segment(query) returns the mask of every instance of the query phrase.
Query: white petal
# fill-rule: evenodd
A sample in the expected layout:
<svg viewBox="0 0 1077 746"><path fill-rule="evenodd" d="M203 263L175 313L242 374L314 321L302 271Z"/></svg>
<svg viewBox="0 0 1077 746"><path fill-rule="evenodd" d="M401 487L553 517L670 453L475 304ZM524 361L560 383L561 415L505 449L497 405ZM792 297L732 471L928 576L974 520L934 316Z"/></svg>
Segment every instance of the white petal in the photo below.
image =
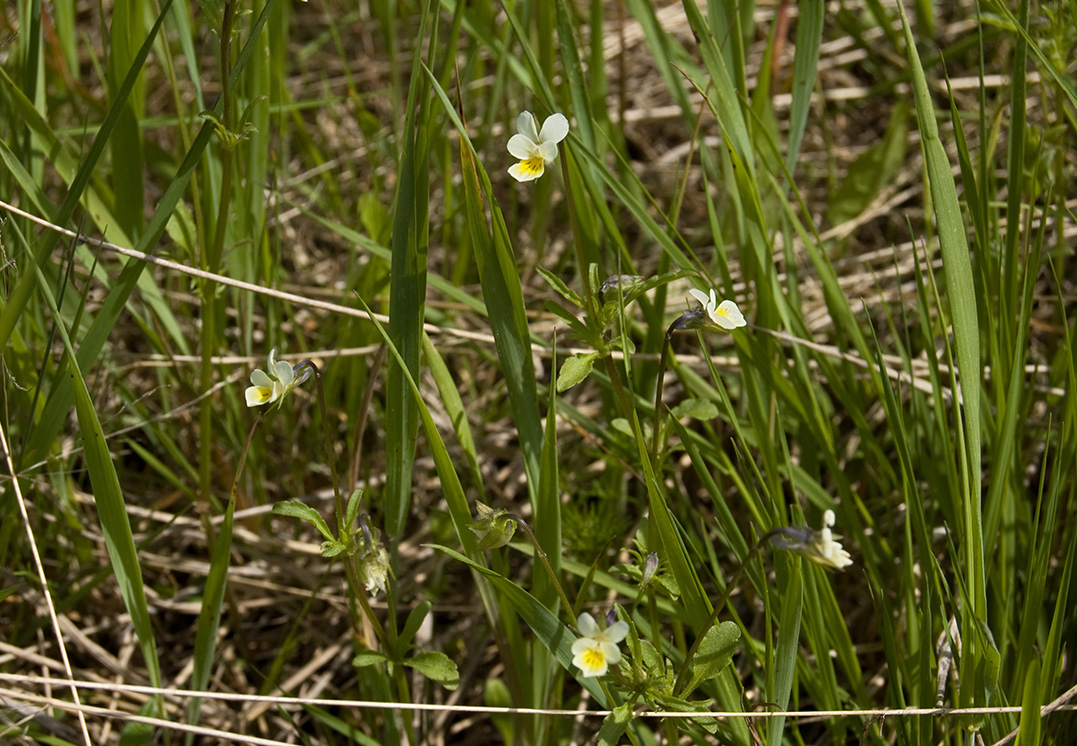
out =
<svg viewBox="0 0 1077 746"><path fill-rule="evenodd" d="M272 380L266 372L256 368L250 375L250 381L253 386L271 389L273 384Z"/></svg>
<svg viewBox="0 0 1077 746"><path fill-rule="evenodd" d="M629 629L629 625L624 621L618 621L606 629L603 634L604 639L610 643L615 644L624 640L628 633Z"/></svg>
<svg viewBox="0 0 1077 746"><path fill-rule="evenodd" d="M746 320L733 300L724 300L712 314L712 317L717 324L724 329L734 329L746 326Z"/></svg>
<svg viewBox="0 0 1077 746"><path fill-rule="evenodd" d="M537 123L533 114L528 111L524 111L519 116L517 120L517 131L532 141L536 143L539 139Z"/></svg>
<svg viewBox="0 0 1077 746"><path fill-rule="evenodd" d="M549 163L556 159L558 152L556 143L546 142L539 143L539 154L543 159L545 163Z"/></svg>
<svg viewBox="0 0 1077 746"><path fill-rule="evenodd" d="M507 148L511 155L521 160L525 160L536 156L540 154L539 146L530 138L523 134L517 134L512 136L508 142Z"/></svg>
<svg viewBox="0 0 1077 746"><path fill-rule="evenodd" d="M536 162L541 166L542 163L541 158L533 159L523 160L509 168L508 173L520 182L527 182L535 180L542 176L544 169L531 167L531 163Z"/></svg>
<svg viewBox="0 0 1077 746"><path fill-rule="evenodd" d="M295 375L292 365L284 361L276 361L271 373L283 386L287 387L294 379Z"/></svg>
<svg viewBox="0 0 1077 746"><path fill-rule="evenodd" d="M705 307L708 302L708 296L704 293L692 287L689 291L690 295Z"/></svg>
<svg viewBox="0 0 1077 746"><path fill-rule="evenodd" d="M615 665L620 662L622 656L620 651L616 645L612 643L601 643L601 649L608 665Z"/></svg>
<svg viewBox="0 0 1077 746"><path fill-rule="evenodd" d="M251 386L246 389L245 394L246 406L251 407L260 406L268 401L271 394L272 389L256 386Z"/></svg>
<svg viewBox="0 0 1077 746"><path fill-rule="evenodd" d="M567 118L563 115L559 113L554 113L545 120L538 138L538 142L557 144L567 136L569 129L569 124Z"/></svg>
<svg viewBox="0 0 1077 746"><path fill-rule="evenodd" d="M579 615L577 625L583 637L588 638L595 638L600 632L598 625L591 614L587 612L584 612Z"/></svg>
<svg viewBox="0 0 1077 746"><path fill-rule="evenodd" d="M594 643L590 638L584 637L576 640L571 647L571 651L574 655L578 655L591 647Z"/></svg>

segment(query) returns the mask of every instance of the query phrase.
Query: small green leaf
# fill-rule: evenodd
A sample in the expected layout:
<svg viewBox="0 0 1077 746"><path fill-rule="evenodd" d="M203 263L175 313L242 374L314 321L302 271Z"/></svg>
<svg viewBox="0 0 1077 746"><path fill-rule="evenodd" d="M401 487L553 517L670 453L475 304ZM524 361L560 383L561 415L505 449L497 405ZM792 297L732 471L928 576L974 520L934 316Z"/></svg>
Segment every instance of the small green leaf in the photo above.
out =
<svg viewBox="0 0 1077 746"><path fill-rule="evenodd" d="M354 490L349 499L346 510L345 526L350 531L354 525L362 499L362 489Z"/></svg>
<svg viewBox="0 0 1077 746"><path fill-rule="evenodd" d="M626 731L631 721L634 701L630 700L615 708L604 720L598 735L598 746L611 746L617 744Z"/></svg>
<svg viewBox="0 0 1077 746"><path fill-rule="evenodd" d="M424 600L412 609L408 616L403 629L398 638L398 655L401 655L411 644L414 637L420 626L428 614L431 608L431 603Z"/></svg>
<svg viewBox="0 0 1077 746"><path fill-rule="evenodd" d="M273 514L298 518L311 523L330 543L336 540L322 516L315 510L309 506L296 500L289 500L276 503L273 507Z"/></svg>
<svg viewBox="0 0 1077 746"><path fill-rule="evenodd" d="M459 684L459 674L456 664L445 654L438 652L422 652L405 661L404 664L417 670L428 678L439 683L447 689L454 690Z"/></svg>
<svg viewBox="0 0 1077 746"><path fill-rule="evenodd" d="M740 635L740 631L736 624L730 621L726 621L708 630L699 646L693 661L693 671L685 692L691 692L703 682L715 678L729 665L736 650Z"/></svg>
<svg viewBox="0 0 1077 746"><path fill-rule="evenodd" d="M346 546L342 543L334 539L322 543L320 549L322 555L327 558L332 558L337 556L346 550Z"/></svg>
<svg viewBox="0 0 1077 746"><path fill-rule="evenodd" d="M387 661L388 657L379 652L371 650L366 650L358 653L353 659L352 662L353 667L358 668L366 667L372 665L382 662Z"/></svg>
<svg viewBox="0 0 1077 746"><path fill-rule="evenodd" d="M702 399L692 398L682 402L672 409L672 415L678 419L689 417L703 421L711 420L718 416L718 410L716 405L712 401Z"/></svg>
<svg viewBox="0 0 1077 746"><path fill-rule="evenodd" d="M555 290L566 300L580 308L583 309L585 305L584 299L577 293L568 287L566 283L558 276L542 267L536 267L538 273L543 276L554 290Z"/></svg>
<svg viewBox="0 0 1077 746"><path fill-rule="evenodd" d="M594 361L599 353L578 353L568 358L563 364L557 382L557 391L560 393L580 383L588 377L593 369Z"/></svg>

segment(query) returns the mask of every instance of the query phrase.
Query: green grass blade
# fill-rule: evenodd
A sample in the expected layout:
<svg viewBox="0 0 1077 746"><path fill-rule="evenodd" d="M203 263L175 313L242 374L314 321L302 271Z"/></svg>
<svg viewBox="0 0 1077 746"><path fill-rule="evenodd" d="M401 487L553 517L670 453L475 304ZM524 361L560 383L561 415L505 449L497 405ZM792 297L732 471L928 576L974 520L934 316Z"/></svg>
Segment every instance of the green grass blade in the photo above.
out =
<svg viewBox="0 0 1077 746"><path fill-rule="evenodd" d="M486 502L485 490L481 471L479 465L475 441L468 420L468 412L444 359L425 331L422 336L423 352L427 367L438 388L441 400L452 423L458 440L464 452L472 477L472 486L479 494L479 501Z"/></svg>
<svg viewBox="0 0 1077 746"><path fill-rule="evenodd" d="M1001 295L999 302L1000 320L999 329L1002 339L1002 349L1009 349L1010 345L1004 344L1011 339L1013 328L1010 323L1017 313L1019 284L1018 250L1022 233L1022 201L1025 197L1024 188L1026 121L1026 77L1028 44L1024 36L1019 35L1015 42L1011 77L1009 126L1011 135L1008 139L1007 170L1007 224L1000 281ZM1030 0L1021 0L1018 21L1021 29L1028 29Z"/></svg>
<svg viewBox="0 0 1077 746"><path fill-rule="evenodd" d="M1020 722L1015 746L1039 746L1042 742L1040 733L1041 729L1040 696L1041 689L1040 674L1040 666L1038 660L1033 660L1024 675L1022 704Z"/></svg>
<svg viewBox="0 0 1077 746"><path fill-rule="evenodd" d="M972 617L985 624L987 613L981 507L981 365L979 327L972 270L965 230L949 161L939 136L932 100L903 6L898 4L904 28L907 55L914 87L916 108L943 263L964 406L956 407L958 432L964 435L965 452L961 454L960 470L963 477L963 522L960 532ZM966 629L963 634L965 653L961 660L963 686L961 690L963 702L987 705L986 681L973 679L972 672L980 670L982 662L978 630Z"/></svg>
<svg viewBox="0 0 1077 746"><path fill-rule="evenodd" d="M494 571L453 550L443 546L432 545L430 546L467 565L475 572L487 577L498 592L505 596L542 643L556 658L566 671L573 672L571 646L576 638L569 628L536 599L513 582L503 577ZM596 679L579 677L578 681L604 708L609 706L606 696Z"/></svg>
<svg viewBox="0 0 1077 746"><path fill-rule="evenodd" d="M124 310L128 299L141 278L146 263L128 260L78 348L79 366L87 369L93 365ZM214 124L206 120L160 201L156 210L135 248L150 255L155 250L172 214L182 198L195 169L214 133ZM20 463L25 464L36 455L40 456L53 446L74 398L70 383L62 379L51 395L40 420L40 425L20 455ZM33 281L26 286L25 297L19 293L29 273L21 281L0 314L0 348L5 343L33 288ZM232 71L233 82L237 80L253 51L253 44L278 0L269 0L265 8L251 28L250 37L237 59ZM57 215L61 223L70 218L67 200ZM35 254L35 262L42 264L52 252L50 247L47 252ZM47 239L42 246L54 246L59 237ZM68 196L81 192L73 183ZM158 25L169 8L167 2L158 21ZM219 114L222 103L219 99L214 110ZM94 141L94 149L100 140L103 149L104 143L100 136ZM72 212L78 199L70 207Z"/></svg>
<svg viewBox="0 0 1077 746"><path fill-rule="evenodd" d="M792 174L796 174L796 166L811 104L822 40L825 5L824 0L805 0L798 4L798 11L792 86L792 92L786 162L787 170Z"/></svg>
<svg viewBox="0 0 1077 746"><path fill-rule="evenodd" d="M142 227L145 196L143 142L139 119L143 112L145 93L141 75L137 75L133 86L125 92L126 75L133 69L141 70L146 58L139 59L137 40L144 34L143 3L139 0L117 0L113 7L109 32L108 87L111 95L121 96L120 115L116 122L115 137L110 139L112 155L112 180L115 197L115 210L120 226L128 235L137 237Z"/></svg>
<svg viewBox="0 0 1077 746"><path fill-rule="evenodd" d="M71 384L74 390L75 408L83 443L85 461L93 490L95 503L106 545L118 586L137 636L151 684L157 687L162 686L162 676L150 614L144 589L142 573L119 479L88 389L82 374L68 333L42 270L35 266L41 292L52 313L55 324L67 353Z"/></svg>
<svg viewBox="0 0 1077 746"><path fill-rule="evenodd" d="M425 104L429 84L421 71L421 54L416 53L413 61L395 204L390 284L389 333L411 377L418 378L426 290L427 250L429 239L429 199L428 176L430 107ZM386 385L386 482L384 492L387 534L394 539L400 539L408 513L412 488L412 474L418 418L416 404L404 379L404 373L393 358L389 363ZM421 49L433 5L431 1L423 12L415 48Z"/></svg>
<svg viewBox="0 0 1077 746"><path fill-rule="evenodd" d="M122 104L133 88L156 35L173 0L165 0L161 13L140 50L93 143L70 185L64 201L55 214L55 222L63 226L69 222L80 200L99 159L122 112ZM21 315L36 281L35 273L27 272L19 280L0 313L0 349L5 347L16 322ZM46 237L32 260L38 266L43 266L60 240L59 234L53 233ZM15 88L5 72L0 67L0 79Z"/></svg>
<svg viewBox="0 0 1077 746"><path fill-rule="evenodd" d="M800 640L800 629L802 613L803 589L802 565L797 557L781 597L781 607L777 646L775 650L774 671L774 691L770 693L769 699L775 703L779 709L787 709L790 699ZM768 723L767 743L771 746L780 746L784 732L785 718L778 716Z"/></svg>
<svg viewBox="0 0 1077 746"><path fill-rule="evenodd" d="M532 501L536 501L540 485L540 462L543 445L543 434L538 406L537 387L520 281L503 216L492 197L493 191L486 173L478 160L464 127L447 96L431 73L427 70L433 89L456 126L461 138L461 158L468 225L476 256L483 293L518 432ZM487 221L484 210L484 195L489 201L493 229ZM560 551L560 547L543 547L549 552Z"/></svg>
<svg viewBox="0 0 1077 746"><path fill-rule="evenodd" d="M217 637L227 582L232 546L233 519L235 510L236 490L234 486L218 533L215 538L197 623L192 664L193 668L190 689L204 692L208 686L214 663L217 644ZM187 722L193 725L199 722L201 698L190 699ZM193 737L188 737L187 744L193 743Z"/></svg>

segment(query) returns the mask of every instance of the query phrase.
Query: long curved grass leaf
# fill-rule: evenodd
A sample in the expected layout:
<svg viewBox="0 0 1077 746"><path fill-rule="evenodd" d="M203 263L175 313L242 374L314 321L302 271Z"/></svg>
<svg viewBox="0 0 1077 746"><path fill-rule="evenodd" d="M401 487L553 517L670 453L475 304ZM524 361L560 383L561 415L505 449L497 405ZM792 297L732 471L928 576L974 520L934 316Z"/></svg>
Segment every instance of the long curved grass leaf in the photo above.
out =
<svg viewBox="0 0 1077 746"><path fill-rule="evenodd" d="M78 367L87 369L93 365L125 307L128 299L138 283L146 264L140 261L128 261L115 282L78 348ZM206 120L168 187L158 202L157 207L135 248L142 253L152 254L184 193L197 165L213 136L215 125ZM72 403L73 395L69 381L61 380L47 402L38 427L20 455L20 464L26 464L35 454L44 454L54 443ZM25 290L25 297L18 293L28 276L23 277L0 314L0 348L4 345L36 281L32 278ZM262 12L251 28L250 37L237 58L230 77L234 85L254 50L253 41L261 31L278 0L268 0ZM35 255L35 262L42 267L60 235L55 238L50 238L42 245L49 250ZM57 220L62 224L68 220L77 202L77 196L67 211L67 200L58 212ZM81 193L86 184L82 181L77 190L74 182L68 196ZM158 27L168 8L168 0L154 29ZM93 153L99 141L104 148L104 139L99 135L94 142ZM220 114L222 102L219 98L213 110ZM148 52L149 38L144 51Z"/></svg>
<svg viewBox="0 0 1077 746"><path fill-rule="evenodd" d="M522 292L507 228L499 208L493 200L489 178L479 162L464 127L447 96L428 68L426 72L433 89L460 133L460 149L468 224L476 255L484 297L517 428L532 500L536 500L540 484L540 462L543 445L543 434L538 406L536 377L530 349L530 338L524 309ZM492 227L487 221L484 210L484 196L489 199ZM560 551L559 547L543 547L549 552Z"/></svg>
<svg viewBox="0 0 1077 746"><path fill-rule="evenodd" d="M981 354L974 281L965 230L950 164L940 139L930 92L903 6L900 2L898 7L904 29L907 56L912 76L916 108L943 263L961 386L962 404L954 407L957 419L956 428L964 437L965 451L959 455L963 487L961 541L971 608L968 617L986 625L987 611L981 507ZM964 629L965 652L961 660L963 686L960 691L964 703L987 705L987 682L981 678L985 652L980 647L980 629Z"/></svg>
<svg viewBox="0 0 1077 746"><path fill-rule="evenodd" d="M70 381L74 392L76 413L83 442L84 456L94 495L94 500L114 574L137 637L151 684L156 687L162 686L162 674L139 561L119 479L88 389L75 355L71 341L41 267L34 266L31 270L37 273L41 292L53 316L59 335L66 350ZM160 701L157 697L156 711L160 712Z"/></svg>
<svg viewBox="0 0 1077 746"><path fill-rule="evenodd" d="M138 53L90 149L72 181L61 207L56 211L55 222L66 226L77 207L97 163L122 112L122 105L133 88L156 35L173 0L165 0L160 14L150 33ZM36 278L34 272L27 272L19 280L0 313L0 349L5 347L16 322L21 315L33 289ZM59 242L59 234L52 233L44 239L32 261L38 266L43 266ZM0 76L9 81L5 72L0 67Z"/></svg>
<svg viewBox="0 0 1077 746"><path fill-rule="evenodd" d="M824 0L804 0L798 4L798 12L795 45L795 51L786 164L788 171L792 174L796 174L796 165L813 95L822 39L825 4Z"/></svg>
<svg viewBox="0 0 1077 746"><path fill-rule="evenodd" d="M389 333L411 378L418 377L425 303L430 196L428 186L431 107L425 104L430 83L422 73L422 54L416 53L412 65L407 111L399 170L399 181L394 201L395 209L393 232L390 282ZM386 482L384 492L387 534L394 539L400 539L407 517L412 489L411 481L419 416L416 403L404 379L404 372L393 358L389 362L386 380ZM427 3L419 25L416 49L421 49L432 14L436 33L436 13L432 13L434 4L432 0Z"/></svg>
<svg viewBox="0 0 1077 746"><path fill-rule="evenodd" d="M513 607L536 636L561 664L566 671L573 672L571 645L576 638L569 628L565 625L533 596L508 579L494 571L447 547L435 544L428 545L467 565L474 571L488 578L493 586L508 599ZM610 705L602 689L594 678L579 677L579 682L604 708Z"/></svg>

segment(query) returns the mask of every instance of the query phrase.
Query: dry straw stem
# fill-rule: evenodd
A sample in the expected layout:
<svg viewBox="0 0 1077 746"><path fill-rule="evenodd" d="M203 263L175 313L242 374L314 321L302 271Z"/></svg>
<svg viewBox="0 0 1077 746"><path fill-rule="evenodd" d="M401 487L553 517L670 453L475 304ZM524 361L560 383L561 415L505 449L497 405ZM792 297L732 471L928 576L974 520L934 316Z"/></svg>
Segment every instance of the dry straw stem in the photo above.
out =
<svg viewBox="0 0 1077 746"><path fill-rule="evenodd" d="M0 200L0 208L69 237L124 256L145 261L165 269L174 271L306 307L367 320L372 316L381 323L387 323L389 317L374 313L369 315L364 311L334 303L261 286L205 271L100 240L87 237L56 225ZM874 363L864 360L854 353L845 352L832 345L821 344L776 331L753 327L787 342L800 345L831 357L849 362L865 369L874 368ZM424 330L428 333L461 339L490 346L494 344L494 335L425 323ZM321 358L370 354L378 345L346 350L328 350L280 356L282 360L298 360L302 358ZM893 380L911 385L929 395L933 390L931 382L919 376L910 376L907 372L888 367L881 371ZM170 356L150 355L145 358L146 362L164 364L171 362L200 363L203 358L196 356ZM261 359L244 356L222 356L214 358L214 363L231 364L256 361ZM711 360L719 368L734 370L740 365L735 357L716 357ZM700 364L700 356L677 354L677 362L683 364ZM545 357L552 356L551 350L537 343L531 343L532 353ZM1036 375L1048 373L1048 366L1028 365L1025 372ZM561 356L591 352L585 348L566 348L560 352ZM902 363L902 357L884 354L883 360L896 366ZM858 282L878 281L874 273L866 273ZM949 401L953 398L951 390L943 385L942 393ZM919 363L921 375L926 374L925 361L913 361L914 366ZM615 360L623 360L623 353L614 350L611 354ZM1045 392L1057 395L1064 393L1061 389L1049 388ZM633 359L644 360L654 356L636 354ZM940 372L947 373L946 365L940 365ZM189 402L186 407L194 406L195 402Z"/></svg>
<svg viewBox="0 0 1077 746"><path fill-rule="evenodd" d="M603 718L611 714L611 710L575 710L544 708L523 708L468 705L446 705L427 703L398 703L394 702L244 694L223 692L195 692L179 689L5 674L0 674L0 681L15 685L68 686L82 690L110 691L151 696L160 695L172 703L195 696L208 700L258 704L299 710L306 706L407 711L424 711L470 713L490 715L542 715L577 718ZM820 719L842 717L881 718L900 718L921 716L952 717L981 714L1020 713L1021 707L1008 707L926 708L839 710L813 710L730 712L664 712L640 709L632 713L635 718L665 719L711 717L721 719L763 720L779 717L805 719ZM122 712L72 703L52 697L46 697L17 689L3 689L0 694L11 699L68 710L122 718L182 730L190 727L150 718L140 719ZM1077 695L1076 685L1040 709L1042 718L1056 711L1070 712L1077 711L1077 706L1067 703ZM259 744L276 744L281 742L263 739L244 741ZM1001 739L996 746L1006 743L1006 739ZM227 734L240 739L246 736Z"/></svg>

